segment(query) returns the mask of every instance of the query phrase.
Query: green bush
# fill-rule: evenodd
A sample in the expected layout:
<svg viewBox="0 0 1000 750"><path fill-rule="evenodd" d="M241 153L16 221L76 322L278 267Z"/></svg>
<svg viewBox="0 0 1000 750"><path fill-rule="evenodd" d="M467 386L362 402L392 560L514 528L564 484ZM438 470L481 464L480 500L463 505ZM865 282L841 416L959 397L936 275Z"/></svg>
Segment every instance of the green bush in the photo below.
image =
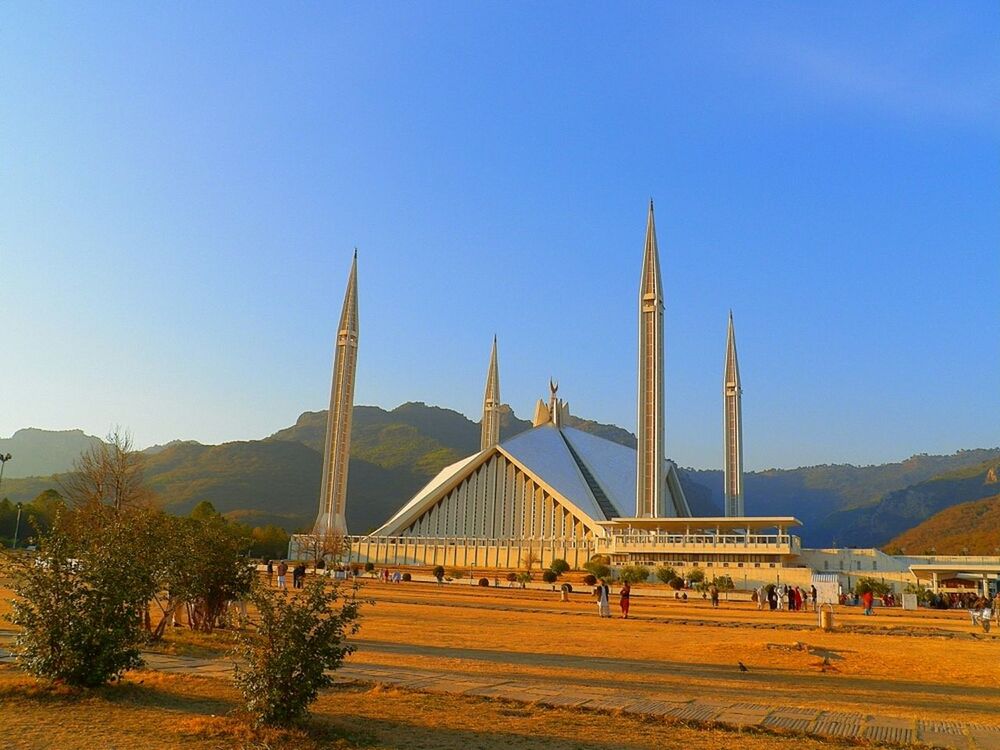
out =
<svg viewBox="0 0 1000 750"><path fill-rule="evenodd" d="M862 577L857 580L854 587L854 592L859 596L870 591L877 597L881 597L889 593L891 587L887 584L877 579L869 577Z"/></svg>
<svg viewBox="0 0 1000 750"><path fill-rule="evenodd" d="M584 584L590 586L594 586L597 582L597 578L592 574L587 574L583 579Z"/></svg>
<svg viewBox="0 0 1000 750"><path fill-rule="evenodd" d="M647 581L651 572L647 567L639 565L626 565L621 568L619 572L619 579L624 583L635 584Z"/></svg>
<svg viewBox="0 0 1000 750"><path fill-rule="evenodd" d="M445 576L445 570L443 566L438 565L433 569L432 574L437 580L440 583Z"/></svg>
<svg viewBox="0 0 1000 750"><path fill-rule="evenodd" d="M549 567L549 568L558 575L561 575L569 571L571 567L567 561L562 559L554 559Z"/></svg>
<svg viewBox="0 0 1000 750"><path fill-rule="evenodd" d="M676 591L682 589L684 584L683 579L676 577L669 580L668 585Z"/></svg>
<svg viewBox="0 0 1000 750"><path fill-rule="evenodd" d="M365 572L370 572L374 571L375 567L374 563L370 562L365 562L364 567Z"/></svg>
<svg viewBox="0 0 1000 750"><path fill-rule="evenodd" d="M550 569L543 571L542 576L542 580L546 583L553 584L558 580L558 574L554 571Z"/></svg>
<svg viewBox="0 0 1000 750"><path fill-rule="evenodd" d="M18 662L31 674L76 686L89 687L102 685L143 664L139 648L146 640L141 617L156 589L152 566L146 564L146 553L157 546L151 514L138 511L118 511L106 506L96 506L85 515L77 511L57 516L50 531L40 536L38 556L15 563L12 610L6 619L21 628L14 640Z"/></svg>
<svg viewBox="0 0 1000 750"><path fill-rule="evenodd" d="M257 630L238 631L235 654L241 661L234 668L234 680L242 696L246 709L257 725L285 726L305 715L320 690L334 684L327 672L340 667L345 656L353 652L354 647L346 643L347 637L357 632L360 602L356 597L356 589L352 589L349 596L342 596L339 583L319 576L307 584L301 596L289 596L287 590L275 590L262 586L254 586L252 597L258 611ZM333 607L343 598L339 610Z"/></svg>
<svg viewBox="0 0 1000 750"><path fill-rule="evenodd" d="M506 576L506 580L509 582L515 582L519 579L517 573L513 572L509 572Z"/></svg>
<svg viewBox="0 0 1000 750"><path fill-rule="evenodd" d="M489 587L490 583L489 579L484 577L478 580L478 585L481 587Z"/></svg>
<svg viewBox="0 0 1000 750"><path fill-rule="evenodd" d="M705 577L705 574L703 570L698 568L694 568L688 573L687 577L691 584L697 584L704 581Z"/></svg>
<svg viewBox="0 0 1000 750"><path fill-rule="evenodd" d="M412 577L410 573L408 572L402 574L402 581L407 582L411 581Z"/></svg>
<svg viewBox="0 0 1000 750"><path fill-rule="evenodd" d="M677 577L676 571L671 567L667 566L661 566L655 569L656 578L664 584L670 584L672 580L676 579Z"/></svg>
<svg viewBox="0 0 1000 750"><path fill-rule="evenodd" d="M584 565L584 569L599 579L608 579L611 575L611 568L606 564L597 560L593 559ZM602 556L594 556L598 558Z"/></svg>

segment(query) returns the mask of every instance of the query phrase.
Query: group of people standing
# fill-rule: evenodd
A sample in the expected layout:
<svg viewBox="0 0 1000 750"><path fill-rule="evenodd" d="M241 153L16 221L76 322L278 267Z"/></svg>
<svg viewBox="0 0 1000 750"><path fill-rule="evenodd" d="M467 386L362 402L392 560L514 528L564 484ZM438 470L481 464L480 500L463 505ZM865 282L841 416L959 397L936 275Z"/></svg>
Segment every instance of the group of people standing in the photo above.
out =
<svg viewBox="0 0 1000 750"><path fill-rule="evenodd" d="M758 609L762 611L766 607L773 611L777 610L798 611L809 609L815 610L817 603L817 590L814 585L808 589L782 584L769 584L755 589L752 594L752 600L757 603Z"/></svg>
<svg viewBox="0 0 1000 750"><path fill-rule="evenodd" d="M270 585L275 572L276 574L276 584L279 589L287 589L286 578L289 568L288 563L284 560L279 561L276 566L273 560L267 560L266 567L268 585ZM299 589L303 588L306 571L306 566L304 562L299 562L292 570L292 582L293 588Z"/></svg>
<svg viewBox="0 0 1000 750"><path fill-rule="evenodd" d="M610 587L605 579L600 579L595 586L593 593L598 609L600 618L611 618L611 613L610 604L611 592ZM627 619L630 606L631 585L626 581L622 586L619 592L619 604L622 619Z"/></svg>

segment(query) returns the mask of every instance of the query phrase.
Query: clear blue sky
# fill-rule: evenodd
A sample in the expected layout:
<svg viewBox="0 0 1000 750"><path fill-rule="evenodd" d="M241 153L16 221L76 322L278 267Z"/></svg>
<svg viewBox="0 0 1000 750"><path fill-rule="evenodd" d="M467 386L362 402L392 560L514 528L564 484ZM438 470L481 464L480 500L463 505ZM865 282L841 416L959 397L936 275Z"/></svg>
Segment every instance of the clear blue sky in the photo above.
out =
<svg viewBox="0 0 1000 750"><path fill-rule="evenodd" d="M554 375L575 414L634 428L637 292L647 199L656 201L666 303L668 453L685 466L721 466L721 385L727 312L734 309L744 393L746 459L749 468L835 462L872 463L927 452L1000 444L1000 7L994 2L916 3L55 3L9 2L0 7L0 166L1 436L27 426L105 433L113 423L130 427L141 446L181 438L211 442L262 437L327 404L335 327L354 245L359 248L361 343L356 402L390 408L410 399L447 406L478 419L491 336L499 335L502 396L524 418Z"/></svg>

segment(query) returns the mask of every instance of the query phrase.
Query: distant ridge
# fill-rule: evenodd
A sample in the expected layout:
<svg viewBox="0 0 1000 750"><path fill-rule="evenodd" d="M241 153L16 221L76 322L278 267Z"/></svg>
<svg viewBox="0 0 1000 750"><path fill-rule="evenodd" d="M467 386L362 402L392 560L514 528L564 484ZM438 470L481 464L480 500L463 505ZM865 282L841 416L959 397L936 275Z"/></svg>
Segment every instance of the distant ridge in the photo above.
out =
<svg viewBox="0 0 1000 750"><path fill-rule="evenodd" d="M917 555L926 554L941 554L1000 555L1000 493L987 498L959 504L940 511L918 525L895 537L885 547L887 552Z"/></svg>
<svg viewBox="0 0 1000 750"><path fill-rule="evenodd" d="M6 463L4 470L4 480L28 477L43 477L68 470L79 455L93 445L102 443L101 438L87 435L80 429L55 431L31 428L17 430L10 438L0 439L0 453L12 453L13 459Z"/></svg>
<svg viewBox="0 0 1000 750"><path fill-rule="evenodd" d="M806 523L801 533L806 546L849 545L881 545L947 506L997 493L984 485L986 467L1000 462L1000 448L959 451L949 456L916 455L900 462L874 466L826 465L746 474L746 512L758 515L795 515ZM255 524L274 523L293 531L309 526L315 518L322 467L321 451L325 440L326 411L302 413L293 425L261 440L205 445L192 441L175 441L146 450L146 475L169 512L187 513L200 501L208 500L222 513L238 516ZM378 526L444 466L479 449L480 426L455 410L410 401L389 411L373 406L355 406L347 513L350 530L361 534ZM1 494L15 500L29 500L48 488L59 488L56 473L67 471L80 451L99 439L74 431L21 430L14 437L22 440L6 470ZM695 515L721 515L722 472L718 470L683 469L679 474ZM619 427L572 417L572 426L634 448L635 436ZM930 489L920 485L950 472L982 473L978 489L938 482ZM508 405L501 409L501 439L506 439L530 427L530 422L518 418ZM40 465L53 467L45 477L26 478L11 471L20 462L23 467L33 452ZM49 452L47 436L53 436L53 450ZM24 434L34 442L23 442Z"/></svg>

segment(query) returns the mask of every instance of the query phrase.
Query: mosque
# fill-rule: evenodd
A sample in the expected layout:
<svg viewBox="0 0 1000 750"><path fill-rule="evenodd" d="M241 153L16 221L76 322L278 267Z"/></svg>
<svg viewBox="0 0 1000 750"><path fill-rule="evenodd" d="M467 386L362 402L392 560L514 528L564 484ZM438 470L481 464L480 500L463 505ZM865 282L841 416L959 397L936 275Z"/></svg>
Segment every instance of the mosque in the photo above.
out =
<svg viewBox="0 0 1000 750"><path fill-rule="evenodd" d="M531 429L500 442L501 397L497 343L494 337L484 391L480 450L444 468L379 528L363 537L348 534L345 506L358 332L357 254L352 265L337 336L320 503L312 538L333 535L347 537L350 560L395 566L445 565L455 569L493 570L522 568L562 559L578 569L595 555L606 555L612 564L670 565L682 573L700 566L708 576L728 574L739 588L774 581L807 584L814 571L853 575L879 575L903 583L920 574L912 568L928 560L893 558L877 550L803 550L794 529L802 524L795 518L744 515L741 387L732 312L729 316L722 389L723 413L724 517L693 517L675 466L666 456L664 409L664 302L653 207L650 201L638 298L637 446L636 450L569 426L569 405L558 396L558 385L550 380L548 399L537 401ZM290 557L305 547L307 535L292 537Z"/></svg>

